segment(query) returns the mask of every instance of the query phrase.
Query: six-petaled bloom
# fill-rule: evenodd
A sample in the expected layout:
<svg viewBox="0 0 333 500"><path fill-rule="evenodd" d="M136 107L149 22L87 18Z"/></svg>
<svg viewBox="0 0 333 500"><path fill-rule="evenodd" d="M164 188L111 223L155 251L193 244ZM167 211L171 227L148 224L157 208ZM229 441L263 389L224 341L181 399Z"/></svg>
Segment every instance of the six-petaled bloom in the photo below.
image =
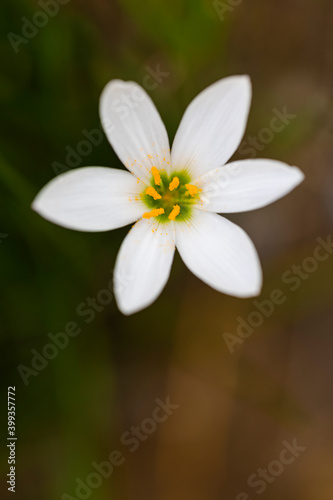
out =
<svg viewBox="0 0 333 500"><path fill-rule="evenodd" d="M107 231L136 222L124 240L116 260L114 278L116 300L119 308L125 314L132 314L148 306L158 297L168 280L176 247L188 268L198 277L216 290L239 297L251 297L261 293L262 273L259 259L253 243L241 228L218 214L248 211L262 207L284 196L305 178L300 170L280 162L269 160L244 160L226 164L241 142L246 126L251 100L251 84L248 76L237 76L220 80L200 93L187 108L175 137L171 153L166 129L152 101L143 89L135 83L113 80L106 85L100 100L101 121L108 139L119 158L129 171L100 167L85 167L64 173L48 183L33 201L33 208L46 219L65 227L81 231Z"/></svg>

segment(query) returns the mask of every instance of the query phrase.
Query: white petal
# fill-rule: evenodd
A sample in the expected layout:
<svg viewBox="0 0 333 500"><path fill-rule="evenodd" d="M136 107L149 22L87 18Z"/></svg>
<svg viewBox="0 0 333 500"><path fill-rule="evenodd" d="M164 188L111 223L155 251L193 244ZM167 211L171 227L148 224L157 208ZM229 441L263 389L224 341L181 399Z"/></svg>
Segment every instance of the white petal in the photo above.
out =
<svg viewBox="0 0 333 500"><path fill-rule="evenodd" d="M147 182L152 166L168 169L170 161L170 148L166 129L154 104L143 88L134 82L124 82L120 80L112 80L107 84L102 93L100 101L100 116L104 130L109 141L119 158L127 168L142 180Z"/></svg>
<svg viewBox="0 0 333 500"><path fill-rule="evenodd" d="M32 208L46 219L63 227L81 231L105 231L124 226L137 220L145 211L145 207L140 198L140 193L144 188L144 184L138 182L135 176L125 171L102 167L83 167L60 175L48 183L39 193L32 204Z"/></svg>
<svg viewBox="0 0 333 500"><path fill-rule="evenodd" d="M210 86L198 95L187 108L176 135L172 148L172 163L173 169L187 169L192 178L196 178L213 169L223 165L227 162L236 150L240 143L245 131L251 100L251 84L248 76L237 76L223 79Z"/></svg>
<svg viewBox="0 0 333 500"><path fill-rule="evenodd" d="M176 238L178 251L187 267L200 279L216 290L231 295L239 297L251 297L260 294L262 282L262 273L258 255L252 242L248 236L241 228L219 215L205 212L195 209L193 216L189 222L176 224Z"/></svg>
<svg viewBox="0 0 333 500"><path fill-rule="evenodd" d="M234 162L214 170L197 179L194 183L202 190L201 199L202 203L199 207L207 211L228 213L249 211L263 207L286 195L304 180L304 174L296 167L291 167L284 163L278 161L258 159L259 160L246 160Z"/></svg>
<svg viewBox="0 0 333 500"><path fill-rule="evenodd" d="M169 277L175 250L175 231L173 223L161 224L152 219L141 219L133 227L123 242L116 260L114 279L116 300L119 308L123 314L129 315L139 311L153 303L162 291Z"/></svg>

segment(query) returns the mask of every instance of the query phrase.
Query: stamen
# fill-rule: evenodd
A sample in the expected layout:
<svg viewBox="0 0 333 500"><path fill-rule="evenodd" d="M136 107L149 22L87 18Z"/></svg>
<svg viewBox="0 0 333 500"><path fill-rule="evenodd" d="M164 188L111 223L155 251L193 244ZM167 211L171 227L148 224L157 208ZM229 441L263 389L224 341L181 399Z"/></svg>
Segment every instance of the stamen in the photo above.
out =
<svg viewBox="0 0 333 500"><path fill-rule="evenodd" d="M152 196L154 200L156 200L161 199L161 195L151 186L150 186L146 188L145 193L150 196Z"/></svg>
<svg viewBox="0 0 333 500"><path fill-rule="evenodd" d="M195 196L198 192L199 191L198 187L195 186L190 184L186 184L185 186L187 190L189 195L191 196Z"/></svg>
<svg viewBox="0 0 333 500"><path fill-rule="evenodd" d="M178 187L180 182L178 177L174 177L170 184L169 185L169 190L172 191Z"/></svg>
<svg viewBox="0 0 333 500"><path fill-rule="evenodd" d="M149 219L153 217L156 217L164 213L164 209L162 208L157 208L159 209L154 209L149 212L145 212L142 217L145 219Z"/></svg>
<svg viewBox="0 0 333 500"><path fill-rule="evenodd" d="M154 165L151 170L152 176L153 174L155 184L159 186L161 183L161 179L159 171Z"/></svg>
<svg viewBox="0 0 333 500"><path fill-rule="evenodd" d="M169 214L168 218L171 220L175 220L178 215L179 215L180 211L180 206L178 205L174 205L173 208L172 212Z"/></svg>

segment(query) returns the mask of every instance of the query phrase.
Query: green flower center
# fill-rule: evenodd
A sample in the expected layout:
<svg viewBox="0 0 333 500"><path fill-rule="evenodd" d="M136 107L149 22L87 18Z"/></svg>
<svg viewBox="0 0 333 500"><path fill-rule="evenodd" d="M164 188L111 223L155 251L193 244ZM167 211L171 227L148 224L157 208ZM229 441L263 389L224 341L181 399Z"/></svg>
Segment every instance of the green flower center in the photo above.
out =
<svg viewBox="0 0 333 500"><path fill-rule="evenodd" d="M199 200L199 189L190 183L191 179L186 171L173 172L170 176L163 170L159 171L156 167L152 167L152 176L150 184L144 191L141 196L149 211L142 216L148 219L154 217L160 222L169 222L174 220L181 221L187 220L190 217L193 205Z"/></svg>

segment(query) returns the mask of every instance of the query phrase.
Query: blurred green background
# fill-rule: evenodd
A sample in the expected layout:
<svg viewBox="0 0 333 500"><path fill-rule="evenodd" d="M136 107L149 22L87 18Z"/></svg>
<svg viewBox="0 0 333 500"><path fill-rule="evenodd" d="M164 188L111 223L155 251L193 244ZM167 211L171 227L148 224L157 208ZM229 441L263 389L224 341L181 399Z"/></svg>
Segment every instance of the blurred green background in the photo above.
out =
<svg viewBox="0 0 333 500"><path fill-rule="evenodd" d="M331 0L259 0L253 1L155 0L72 0L59 6L59 11L22 41L8 34L22 35L22 28L40 12L42 4L29 0L2 0L0 23L2 30L0 88L1 129L0 164L1 361L1 489L1 498L11 497L4 482L8 471L6 442L7 386L16 385L17 425L17 498L39 500L63 498L185 500L252 499L259 497L271 500L331 500L333 496L333 335L333 254L293 290L283 277L295 265L303 266L318 244L317 237L326 240L332 231L333 203L333 5ZM245 140L235 157L275 158L301 167L307 180L289 196L261 210L229 217L247 231L256 245L262 261L265 285L259 301L267 300L274 289L281 289L286 300L242 343L229 352L224 333L236 334L239 316L245 320L256 309L253 300L238 300L215 292L194 277L176 257L169 284L154 305L133 317L123 317L113 301L101 307L89 325L76 309L105 288L110 281L117 252L128 228L97 234L73 232L46 222L29 208L36 193L66 165L67 148L77 149L86 132L99 127L98 100L105 83L114 78L135 80L146 88L159 110L172 140L185 108L196 94L214 81L232 74L250 74L255 92ZM132 452L120 442L122 434L151 416L157 400L168 398L180 407ZM284 443L295 440L307 449L266 485L263 494L247 484L248 477L278 458ZM81 331L42 368L22 380L17 366L31 367L33 349L40 353L50 341L48 334L63 332L68 322L75 322ZM76 494L77 477L84 481L94 470L92 463L105 461L114 448L121 452L125 461L85 497ZM77 166L97 165L123 168L104 136L102 143L77 159ZM267 132L275 113L285 110L293 116L279 134ZM254 137L258 146L248 146Z"/></svg>

